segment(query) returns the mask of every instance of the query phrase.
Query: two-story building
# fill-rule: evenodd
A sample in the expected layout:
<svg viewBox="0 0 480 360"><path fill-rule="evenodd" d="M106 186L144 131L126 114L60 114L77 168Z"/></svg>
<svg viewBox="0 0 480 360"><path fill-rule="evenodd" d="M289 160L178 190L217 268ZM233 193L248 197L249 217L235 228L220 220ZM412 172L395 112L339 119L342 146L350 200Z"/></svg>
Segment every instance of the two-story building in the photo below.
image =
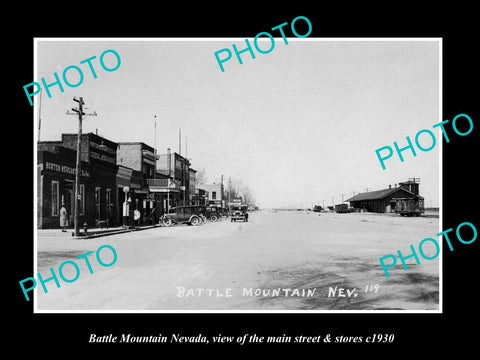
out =
<svg viewBox="0 0 480 360"><path fill-rule="evenodd" d="M224 188L222 184L218 184L215 183L211 184L203 184L198 186L198 188L204 190L207 198L207 205L219 207L226 207L226 202L224 196Z"/></svg>
<svg viewBox="0 0 480 360"><path fill-rule="evenodd" d="M62 141L44 141L37 144L37 228L54 228L59 227L59 210L63 204L66 208L70 226L73 226L76 164L77 134L62 134ZM80 151L81 169L79 185L79 220L81 224L86 223L92 227L98 220L106 220L112 207L119 207L116 198L116 176L117 172L116 157L117 144L109 140L92 133L82 134Z"/></svg>
<svg viewBox="0 0 480 360"><path fill-rule="evenodd" d="M125 200L130 201L129 210L129 216L133 219L133 212L137 209L140 213L139 223L157 221L161 211L159 208L158 199L156 199L155 194L151 193L149 188L148 179L154 179L156 174L155 170L158 157L154 148L142 142L119 142L117 150L117 165L119 166L117 175L118 203L123 204ZM127 185L128 192L123 191ZM130 175L130 180L127 179Z"/></svg>
<svg viewBox="0 0 480 360"><path fill-rule="evenodd" d="M190 180L191 176L189 160L175 152L171 152L168 148L167 153L159 155L157 163L157 174L162 175L170 181L163 180L158 181L155 187L150 186L150 191L162 191L165 195L162 200L166 203L164 208L167 212L168 209L175 206L186 205L190 204Z"/></svg>

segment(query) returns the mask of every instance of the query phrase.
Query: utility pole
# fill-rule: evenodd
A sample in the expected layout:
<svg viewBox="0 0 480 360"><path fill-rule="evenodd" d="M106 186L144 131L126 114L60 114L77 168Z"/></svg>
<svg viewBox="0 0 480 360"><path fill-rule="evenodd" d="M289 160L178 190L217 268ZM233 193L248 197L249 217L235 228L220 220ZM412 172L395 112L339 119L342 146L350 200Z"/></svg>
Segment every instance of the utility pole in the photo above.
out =
<svg viewBox="0 0 480 360"><path fill-rule="evenodd" d="M75 236L78 237L79 235L79 224L80 186L79 179L80 181L81 165L81 146L82 128L82 124L83 116L97 116L96 112L87 114L83 111L83 105L85 105L82 96L78 99L74 96L73 101L77 102L79 107L78 108L71 108L74 113L70 113L67 111L66 115L74 115L78 114L78 124L77 147L76 161L75 184L75 191L74 214L74 226Z"/></svg>
<svg viewBox="0 0 480 360"><path fill-rule="evenodd" d="M180 156L181 154L181 127L179 127L179 150L178 152Z"/></svg>
<svg viewBox="0 0 480 360"><path fill-rule="evenodd" d="M230 204L231 200L231 177L229 177L228 186L228 191L229 189L228 196L228 201Z"/></svg>
<svg viewBox="0 0 480 360"><path fill-rule="evenodd" d="M156 120L154 122L154 164L153 179L156 179L156 171L157 153L156 135L157 133L157 124ZM156 115L154 115L154 120L155 118L156 119Z"/></svg>
<svg viewBox="0 0 480 360"><path fill-rule="evenodd" d="M221 206L223 207L224 203L223 205L224 199L224 195L223 180L223 173L221 176L221 195L220 193L221 199L220 198L221 202Z"/></svg>

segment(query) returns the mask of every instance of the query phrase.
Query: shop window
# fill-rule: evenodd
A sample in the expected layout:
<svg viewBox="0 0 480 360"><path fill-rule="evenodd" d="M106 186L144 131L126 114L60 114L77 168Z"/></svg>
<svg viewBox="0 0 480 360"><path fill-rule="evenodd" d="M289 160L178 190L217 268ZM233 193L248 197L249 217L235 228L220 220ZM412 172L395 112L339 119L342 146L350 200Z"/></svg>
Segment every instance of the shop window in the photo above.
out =
<svg viewBox="0 0 480 360"><path fill-rule="evenodd" d="M106 189L106 205L108 206L112 203L112 199L111 195L112 189Z"/></svg>
<svg viewBox="0 0 480 360"><path fill-rule="evenodd" d="M178 159L175 159L175 168L180 169L178 170L182 170L183 166L182 167L183 163Z"/></svg>
<svg viewBox="0 0 480 360"><path fill-rule="evenodd" d="M51 188L51 215L54 216L58 216L59 214L59 182L57 181L52 181Z"/></svg>
<svg viewBox="0 0 480 360"><path fill-rule="evenodd" d="M106 189L106 205L105 203L106 209L106 214L109 214L109 209L110 205L112 202L111 192L112 190L110 189Z"/></svg>
<svg viewBox="0 0 480 360"><path fill-rule="evenodd" d="M79 192L80 204L80 208L79 215L84 215L85 213L85 188L84 184L79 184Z"/></svg>
<svg viewBox="0 0 480 360"><path fill-rule="evenodd" d="M101 187L95 187L95 195L94 193L95 199L95 218L96 220L100 220L101 214Z"/></svg>
<svg viewBox="0 0 480 360"><path fill-rule="evenodd" d="M216 200L216 191L212 191L212 200Z"/></svg>

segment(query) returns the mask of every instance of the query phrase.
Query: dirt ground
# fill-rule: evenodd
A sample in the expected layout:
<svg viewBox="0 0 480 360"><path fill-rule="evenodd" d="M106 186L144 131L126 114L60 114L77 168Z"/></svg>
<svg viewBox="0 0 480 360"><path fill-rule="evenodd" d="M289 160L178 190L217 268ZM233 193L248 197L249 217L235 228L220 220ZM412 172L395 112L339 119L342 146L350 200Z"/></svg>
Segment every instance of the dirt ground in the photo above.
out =
<svg viewBox="0 0 480 360"><path fill-rule="evenodd" d="M59 230L38 230L37 261L38 271L44 279L51 277L49 268L53 267L57 275L60 264L68 260L76 261L81 271L77 281L68 283L59 278L61 287L57 288L54 281L46 282L48 293L44 293L39 282L35 297L38 311L91 310L110 311L192 311L213 310L217 311L328 310L439 310L439 257L428 261L420 257L421 264L417 265L412 257L407 260L408 271L404 270L399 259L397 265L389 270L390 278L386 278L379 261L380 257L400 251L407 256L411 253L409 246L414 245L417 250L421 240L439 233L439 219L434 217L407 218L392 214L352 213L346 214L303 212L277 212L265 210L251 213L248 223L226 221L206 224L197 227L185 225L153 229L86 240L75 240ZM96 261L95 252L103 244L114 246L118 259L111 267L103 267ZM71 263L63 267L63 275L68 279L75 278L75 271ZM89 272L85 261L75 258L89 251L94 251L89 257L93 273ZM102 262L109 263L113 258L109 250L101 250ZM435 249L426 245L423 250L431 255Z"/></svg>

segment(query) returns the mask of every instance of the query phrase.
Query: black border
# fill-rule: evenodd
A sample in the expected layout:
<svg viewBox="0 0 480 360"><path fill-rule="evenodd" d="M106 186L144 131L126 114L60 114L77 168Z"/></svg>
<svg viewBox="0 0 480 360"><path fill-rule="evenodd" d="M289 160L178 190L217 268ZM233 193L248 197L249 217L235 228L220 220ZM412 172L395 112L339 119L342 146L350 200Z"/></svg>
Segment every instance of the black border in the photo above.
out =
<svg viewBox="0 0 480 360"><path fill-rule="evenodd" d="M28 347L41 352L44 345L55 343L47 353L67 356L61 349L85 348L94 351L106 348L110 352L144 348L162 350L166 346L180 351L187 347L195 350L226 349L227 345L131 344L88 344L89 333L110 334L131 333L137 335L170 334L174 333L235 336L255 333L261 336L286 334L290 336L323 334L361 336L377 333L395 334L394 344L309 344L306 348L315 351L352 349L356 351L367 350L366 355L387 354L394 348L401 349L404 356L424 349L430 354L440 349L461 346L462 353L475 345L474 316L478 316L475 291L476 281L475 264L479 241L469 245L454 244L454 252L444 251L443 314L130 314L33 314L33 302L26 303L17 281L33 274L33 210L33 133L32 128L33 110L26 101L22 86L33 80L33 37L249 37L301 15L309 18L313 26L312 37L443 37L443 118L451 120L457 113L467 113L474 121L474 131L466 137L452 136L449 144L443 142L443 229L454 228L463 221L474 222L476 199L472 196L476 187L478 162L474 147L478 132L476 104L473 97L479 93L474 86L478 73L475 54L476 47L474 7L468 8L457 2L446 9L430 8L425 10L416 5L402 4L371 6L343 4L335 9L319 2L315 8L292 9L289 5L278 4L262 12L254 5L223 3L217 7L193 9L186 2L183 9L173 11L160 5L127 5L118 2L105 11L87 4L62 5L59 12L38 6L20 11L17 21L19 32L7 31L9 49L16 50L8 56L10 63L8 73L12 78L7 89L16 106L9 107L9 115L6 119L8 134L22 134L22 138L13 136L6 155L11 184L5 191L10 198L7 204L14 204L4 222L9 235L4 237L9 255L14 261L13 271L8 271L6 295L13 298L13 311L9 321L9 337L28 343ZM242 347L232 344L235 351L249 349L283 350L287 348L301 349L299 344L249 344ZM17 191L7 191L13 183Z"/></svg>

